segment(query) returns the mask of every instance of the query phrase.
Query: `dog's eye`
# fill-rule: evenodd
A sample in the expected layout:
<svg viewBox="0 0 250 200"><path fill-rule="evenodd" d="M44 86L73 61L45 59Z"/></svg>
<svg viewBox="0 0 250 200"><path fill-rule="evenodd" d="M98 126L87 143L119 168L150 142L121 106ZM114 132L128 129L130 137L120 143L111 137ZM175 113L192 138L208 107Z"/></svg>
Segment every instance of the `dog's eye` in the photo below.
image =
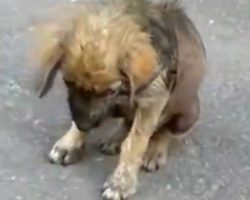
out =
<svg viewBox="0 0 250 200"><path fill-rule="evenodd" d="M103 92L102 91L102 95L110 95L115 93L115 90L111 89L109 89L107 90Z"/></svg>
<svg viewBox="0 0 250 200"><path fill-rule="evenodd" d="M107 92L109 95L117 93L116 92L116 90L112 89L109 89Z"/></svg>
<svg viewBox="0 0 250 200"><path fill-rule="evenodd" d="M110 96L116 93L116 90L111 89L107 89L107 90L100 92L97 94L95 95L99 97Z"/></svg>

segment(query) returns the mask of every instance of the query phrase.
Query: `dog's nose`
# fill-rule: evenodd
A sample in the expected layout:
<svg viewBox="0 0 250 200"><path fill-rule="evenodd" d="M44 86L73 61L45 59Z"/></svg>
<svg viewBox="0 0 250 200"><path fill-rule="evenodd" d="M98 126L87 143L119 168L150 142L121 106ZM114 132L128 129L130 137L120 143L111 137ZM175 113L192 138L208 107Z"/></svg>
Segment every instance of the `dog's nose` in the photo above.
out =
<svg viewBox="0 0 250 200"><path fill-rule="evenodd" d="M100 124L101 118L101 113L97 111L92 111L90 115L90 121L92 122L94 126L98 126Z"/></svg>
<svg viewBox="0 0 250 200"><path fill-rule="evenodd" d="M90 117L91 121L96 121L99 117L100 119L100 113L97 111L93 111L90 113Z"/></svg>
<svg viewBox="0 0 250 200"><path fill-rule="evenodd" d="M89 132L90 131L94 128L98 127L99 126L101 121L100 118L95 118L97 119L83 119L85 120L81 119L80 121L77 121L78 128L83 131L85 132Z"/></svg>

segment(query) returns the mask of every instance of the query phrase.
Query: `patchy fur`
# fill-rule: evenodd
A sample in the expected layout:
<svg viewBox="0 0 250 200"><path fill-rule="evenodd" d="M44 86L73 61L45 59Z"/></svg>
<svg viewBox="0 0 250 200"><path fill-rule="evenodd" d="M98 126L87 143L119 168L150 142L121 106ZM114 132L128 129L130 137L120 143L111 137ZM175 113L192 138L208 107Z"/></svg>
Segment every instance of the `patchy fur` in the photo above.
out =
<svg viewBox="0 0 250 200"><path fill-rule="evenodd" d="M159 153L163 154L164 149L168 144L168 136L163 135L153 142L156 133L177 135L185 133L190 130L199 118L200 106L198 92L204 76L206 63L205 56L205 49L197 29L181 7L176 2L168 2L156 5L145 0L124 0L113 2L104 6L89 6L78 4L63 7L53 11L56 17L38 28L39 48L36 52L38 61L43 73L37 82L42 83L41 90L42 97L52 87L53 79L58 71L61 71L68 90L68 101L71 113L72 119L80 131L87 132L98 126L109 116L122 117L130 126L123 143L119 138L121 152L119 162L114 172L104 185L103 198L113 200L126 198L135 193L138 171L142 163L147 170L154 170L161 163L156 158Z"/></svg>

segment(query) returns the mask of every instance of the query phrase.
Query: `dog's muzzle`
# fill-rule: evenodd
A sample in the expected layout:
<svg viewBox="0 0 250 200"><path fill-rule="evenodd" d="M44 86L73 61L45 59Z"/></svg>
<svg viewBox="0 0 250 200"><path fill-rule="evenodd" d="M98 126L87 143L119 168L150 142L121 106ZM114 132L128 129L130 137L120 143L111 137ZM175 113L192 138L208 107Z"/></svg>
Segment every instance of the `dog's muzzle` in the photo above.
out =
<svg viewBox="0 0 250 200"><path fill-rule="evenodd" d="M117 111L117 101L119 94L117 93L107 95L99 96L91 96L81 93L70 93L69 96L68 100L72 119L76 124L79 130L86 132L90 131L92 129L96 128L108 117L112 116L115 111L116 109Z"/></svg>

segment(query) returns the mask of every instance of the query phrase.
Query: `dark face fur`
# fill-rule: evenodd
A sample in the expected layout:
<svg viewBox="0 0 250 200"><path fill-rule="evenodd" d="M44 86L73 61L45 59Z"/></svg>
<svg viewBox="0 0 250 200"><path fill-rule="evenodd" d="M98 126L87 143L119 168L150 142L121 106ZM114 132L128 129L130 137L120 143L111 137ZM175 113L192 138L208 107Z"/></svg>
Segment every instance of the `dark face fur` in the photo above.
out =
<svg viewBox="0 0 250 200"><path fill-rule="evenodd" d="M118 90L108 90L101 94L96 94L92 92L87 92L77 87L72 83L65 81L66 85L68 89L68 101L72 118L75 122L80 130L84 131L88 131L99 126L106 118L114 114L117 104L117 100L119 95Z"/></svg>

